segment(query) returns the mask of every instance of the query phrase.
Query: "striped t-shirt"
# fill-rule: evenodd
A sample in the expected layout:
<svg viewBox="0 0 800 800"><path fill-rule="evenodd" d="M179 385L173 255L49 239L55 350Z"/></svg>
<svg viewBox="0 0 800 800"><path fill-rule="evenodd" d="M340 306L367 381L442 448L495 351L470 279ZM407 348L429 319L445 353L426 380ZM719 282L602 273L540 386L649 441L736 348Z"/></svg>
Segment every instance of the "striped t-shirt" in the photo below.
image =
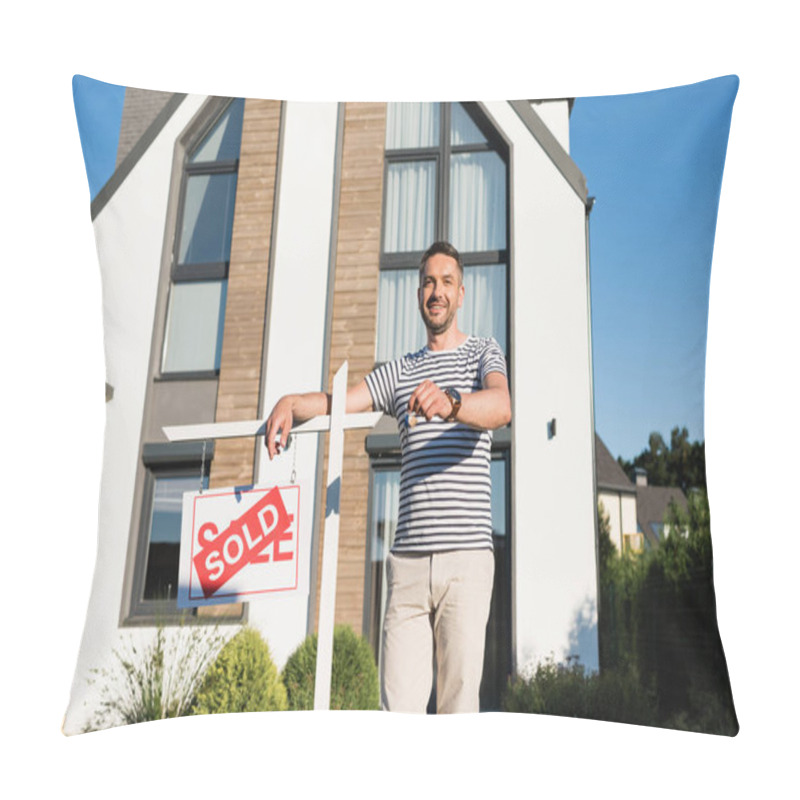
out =
<svg viewBox="0 0 800 800"><path fill-rule="evenodd" d="M451 350L431 351L426 347L415 353L384 364L365 377L375 408L398 419L401 449L399 512L393 552L435 552L451 550L492 548L490 459L491 455L491 432L477 430L458 422L445 422L436 418L428 423L423 417L413 428L406 425L405 418L411 393L423 380L432 380L440 389L455 388L463 395L482 389L487 374L494 372L507 374L504 354L494 339L470 337L461 345Z"/></svg>

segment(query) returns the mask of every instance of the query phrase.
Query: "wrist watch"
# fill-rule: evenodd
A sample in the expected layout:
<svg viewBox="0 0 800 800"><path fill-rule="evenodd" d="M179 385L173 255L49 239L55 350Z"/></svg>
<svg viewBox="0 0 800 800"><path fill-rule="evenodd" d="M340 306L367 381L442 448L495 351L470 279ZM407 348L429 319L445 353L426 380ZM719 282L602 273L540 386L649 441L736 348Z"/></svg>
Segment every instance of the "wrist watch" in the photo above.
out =
<svg viewBox="0 0 800 800"><path fill-rule="evenodd" d="M445 420L449 422L455 420L460 409L462 402L461 396L457 389L453 388L444 389L444 394L447 396L451 403L451 411Z"/></svg>

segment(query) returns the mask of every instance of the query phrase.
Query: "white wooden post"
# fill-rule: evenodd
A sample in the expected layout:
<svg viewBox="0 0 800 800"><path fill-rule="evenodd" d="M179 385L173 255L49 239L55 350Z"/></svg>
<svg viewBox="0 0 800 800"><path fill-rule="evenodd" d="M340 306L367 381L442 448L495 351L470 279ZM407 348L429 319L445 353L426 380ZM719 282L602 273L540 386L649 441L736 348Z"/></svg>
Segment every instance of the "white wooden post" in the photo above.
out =
<svg viewBox="0 0 800 800"><path fill-rule="evenodd" d="M330 424L326 504L321 576L314 705L315 710L328 710L330 706L330 696L332 669L334 614L338 557L339 525L344 435L343 430L343 419L345 415L348 366L346 361L333 378Z"/></svg>
<svg viewBox="0 0 800 800"><path fill-rule="evenodd" d="M292 427L292 435L329 432L328 474L321 577L319 622L314 706L315 710L329 710L330 702L334 616L338 558L339 520L344 434L345 429L373 427L382 416L381 411L346 415L348 363L344 362L333 378L331 414L318 416ZM264 420L245 421L164 427L163 432L169 441L195 441L265 435L266 429Z"/></svg>

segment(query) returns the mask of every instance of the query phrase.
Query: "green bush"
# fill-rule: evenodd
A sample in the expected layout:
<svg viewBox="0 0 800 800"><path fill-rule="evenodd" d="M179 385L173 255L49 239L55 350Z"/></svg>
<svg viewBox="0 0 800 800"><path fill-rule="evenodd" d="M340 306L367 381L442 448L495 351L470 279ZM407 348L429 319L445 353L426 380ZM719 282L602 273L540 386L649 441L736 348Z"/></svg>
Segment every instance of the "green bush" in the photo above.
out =
<svg viewBox="0 0 800 800"><path fill-rule="evenodd" d="M567 666L548 660L538 666L529 678L521 678L510 684L504 698L505 711L576 717L648 725L657 725L655 703L652 694L643 690L635 675L612 671L601 673L587 673L582 665L577 662Z"/></svg>
<svg viewBox="0 0 800 800"><path fill-rule="evenodd" d="M346 625L336 625L334 631L330 709L377 710L379 706L379 690L377 669L369 643ZM294 710L311 710L314 706L314 699L317 645L317 634L309 635L289 658L283 672L282 678L287 692L289 709Z"/></svg>
<svg viewBox="0 0 800 800"><path fill-rule="evenodd" d="M608 681L635 681L640 686L640 694L652 696L656 725L723 735L736 735L738 728L723 649L717 626L708 499L704 490L689 492L687 509L683 510L672 502L664 519L666 535L657 545L640 554L618 553L611 542L608 518L601 505L598 510L600 599L598 632L601 675Z"/></svg>
<svg viewBox="0 0 800 800"><path fill-rule="evenodd" d="M256 630L245 627L227 642L209 668L196 694L192 712L197 714L287 710L286 690L280 680L279 673L272 659L268 645Z"/></svg>

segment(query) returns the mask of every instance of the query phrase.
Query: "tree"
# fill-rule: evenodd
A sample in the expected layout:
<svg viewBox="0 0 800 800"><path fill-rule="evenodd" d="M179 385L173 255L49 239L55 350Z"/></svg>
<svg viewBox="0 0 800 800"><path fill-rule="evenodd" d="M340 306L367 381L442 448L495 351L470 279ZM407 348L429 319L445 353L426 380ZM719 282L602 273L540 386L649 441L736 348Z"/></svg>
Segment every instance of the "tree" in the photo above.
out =
<svg viewBox="0 0 800 800"><path fill-rule="evenodd" d="M688 431L685 427L674 427L671 432L669 446L659 432L650 433L648 447L631 461L618 458L618 462L624 471L631 476L635 468L644 468L647 472L649 485L658 486L670 486L679 487L686 493L695 488L706 490L706 478L704 442L690 442Z"/></svg>

